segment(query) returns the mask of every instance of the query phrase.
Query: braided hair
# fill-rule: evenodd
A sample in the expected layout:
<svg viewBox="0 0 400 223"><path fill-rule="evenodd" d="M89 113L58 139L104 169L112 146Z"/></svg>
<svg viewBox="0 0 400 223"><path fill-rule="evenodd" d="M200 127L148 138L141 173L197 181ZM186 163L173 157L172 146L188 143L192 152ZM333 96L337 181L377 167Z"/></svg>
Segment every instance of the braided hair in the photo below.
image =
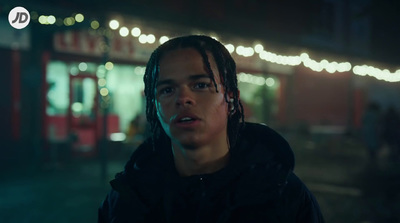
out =
<svg viewBox="0 0 400 223"><path fill-rule="evenodd" d="M198 51L202 57L208 73L215 87L217 92L219 91L210 64L207 52L211 53L217 65L221 85L224 89L224 98L227 103L232 103L233 109L228 118L227 131L230 147L233 148L235 144L240 129L244 124L244 116L243 107L239 99L239 92L237 83L236 64L229 52L220 42L210 37L202 35L191 35L174 38L168 41L158 47L152 54L147 64L145 74L143 79L145 86L144 91L146 99L146 113L147 119L150 125L150 129L152 134L153 142L166 136L166 134L162 128L158 118L156 108L155 109L156 86L159 76L160 69L159 64L161 60L166 53L177 49L188 48L192 48ZM228 100L228 93L232 94L233 101Z"/></svg>

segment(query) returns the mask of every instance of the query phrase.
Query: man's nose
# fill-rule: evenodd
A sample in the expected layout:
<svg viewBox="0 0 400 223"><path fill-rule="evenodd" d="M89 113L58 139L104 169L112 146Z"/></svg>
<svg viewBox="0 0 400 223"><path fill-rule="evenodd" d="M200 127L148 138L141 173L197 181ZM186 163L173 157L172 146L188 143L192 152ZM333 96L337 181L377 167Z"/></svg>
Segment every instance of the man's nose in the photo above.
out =
<svg viewBox="0 0 400 223"><path fill-rule="evenodd" d="M183 87L178 90L178 92L176 101L176 105L181 106L193 105L195 104L195 100L194 99L193 94L188 87Z"/></svg>

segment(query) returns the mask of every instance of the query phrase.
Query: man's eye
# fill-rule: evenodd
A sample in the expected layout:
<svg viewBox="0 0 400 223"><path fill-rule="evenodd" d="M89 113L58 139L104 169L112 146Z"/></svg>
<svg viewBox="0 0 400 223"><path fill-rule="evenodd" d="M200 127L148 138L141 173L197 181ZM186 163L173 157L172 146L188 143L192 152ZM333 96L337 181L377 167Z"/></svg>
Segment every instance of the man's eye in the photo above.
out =
<svg viewBox="0 0 400 223"><path fill-rule="evenodd" d="M207 83L199 82L201 83L196 83L194 86L195 89L204 89L209 87L211 85Z"/></svg>
<svg viewBox="0 0 400 223"><path fill-rule="evenodd" d="M161 95L164 95L169 94L173 92L173 88L171 87L166 87L161 89L160 89L158 93Z"/></svg>

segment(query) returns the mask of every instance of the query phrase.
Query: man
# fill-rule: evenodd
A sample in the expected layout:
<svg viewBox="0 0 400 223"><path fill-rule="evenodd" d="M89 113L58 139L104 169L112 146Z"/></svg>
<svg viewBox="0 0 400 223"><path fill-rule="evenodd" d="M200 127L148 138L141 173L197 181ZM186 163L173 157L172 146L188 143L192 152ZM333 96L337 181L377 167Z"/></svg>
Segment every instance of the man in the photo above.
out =
<svg viewBox="0 0 400 223"><path fill-rule="evenodd" d="M156 49L148 62L144 78L146 101L146 114L152 130L152 136L136 150L122 172L111 183L113 189L99 209L99 222L289 222L324 222L319 207L314 197L301 181L293 174L294 157L289 145L281 136L267 126L244 122L243 111L239 96L235 63L230 54L221 43L207 36L185 36L170 40Z"/></svg>

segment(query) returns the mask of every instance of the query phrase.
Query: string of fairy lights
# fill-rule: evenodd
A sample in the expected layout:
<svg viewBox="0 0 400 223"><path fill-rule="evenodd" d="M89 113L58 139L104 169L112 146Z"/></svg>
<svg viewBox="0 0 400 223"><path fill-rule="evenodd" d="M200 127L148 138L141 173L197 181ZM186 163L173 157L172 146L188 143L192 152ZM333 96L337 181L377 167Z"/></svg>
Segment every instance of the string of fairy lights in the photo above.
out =
<svg viewBox="0 0 400 223"><path fill-rule="evenodd" d="M320 60L312 59L309 54L303 52L298 55L280 55L266 50L262 44L256 44L252 46L235 45L231 43L227 43L225 46L229 52L245 57L250 57L258 55L259 59L272 63L288 66L297 66L302 65L316 72L320 72L325 71L332 74L352 71L355 75L364 76L370 76L382 81L393 82L400 82L400 69L392 72L387 69L378 68L367 64L361 65L353 65L349 62L343 62L329 61L325 59ZM120 36L125 37L131 36L133 38L137 38L141 44L156 44L157 40L160 45L169 39L169 37L165 35L158 37L156 35L149 33L143 33L141 28L138 26L133 26L129 28L120 24L117 18L109 21L107 29L108 28L115 32L119 33ZM31 19L36 22L36 21L43 25L71 26L85 21L84 15L80 13L76 13L70 16L63 18L58 18L52 15L40 15L36 12L31 12ZM91 29L96 30L103 28L97 20L92 20L88 23ZM257 78L243 78L243 80L257 80Z"/></svg>

